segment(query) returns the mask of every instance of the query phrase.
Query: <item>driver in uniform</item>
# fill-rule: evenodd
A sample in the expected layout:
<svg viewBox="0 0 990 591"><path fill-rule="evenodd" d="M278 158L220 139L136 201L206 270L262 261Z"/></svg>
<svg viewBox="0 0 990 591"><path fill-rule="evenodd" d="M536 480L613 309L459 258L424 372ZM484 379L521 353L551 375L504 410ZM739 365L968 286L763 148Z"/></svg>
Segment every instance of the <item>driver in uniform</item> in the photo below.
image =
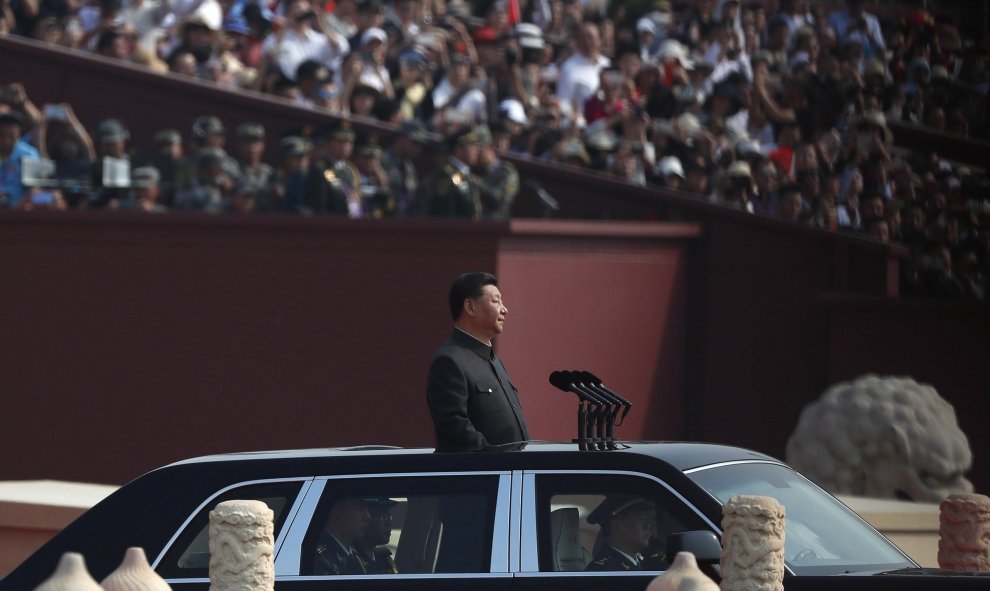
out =
<svg viewBox="0 0 990 591"><path fill-rule="evenodd" d="M398 502L387 497L376 497L367 500L367 508L370 515L370 523L363 536L358 539L355 546L365 565L367 574L398 574L398 570L394 561L391 550L386 546L390 540L392 532L392 524L391 507L395 506Z"/></svg>
<svg viewBox="0 0 990 591"><path fill-rule="evenodd" d="M587 519L590 524L601 526L595 543L593 559L586 567L585 571L610 571L653 570L652 564L663 557L642 556L647 552L656 533L656 509L654 503L643 497L635 495L620 494L607 496L591 513Z"/></svg>

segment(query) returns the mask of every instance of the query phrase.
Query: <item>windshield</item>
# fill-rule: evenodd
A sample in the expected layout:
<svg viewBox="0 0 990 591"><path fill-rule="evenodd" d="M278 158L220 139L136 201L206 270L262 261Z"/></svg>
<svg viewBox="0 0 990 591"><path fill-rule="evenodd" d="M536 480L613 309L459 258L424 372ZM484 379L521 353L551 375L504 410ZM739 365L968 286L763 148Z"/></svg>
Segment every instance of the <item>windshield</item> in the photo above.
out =
<svg viewBox="0 0 990 591"><path fill-rule="evenodd" d="M723 504L735 495L756 495L774 497L785 507L785 557L787 565L796 575L834 574L896 569L915 566L893 545L858 518L856 514L829 495L791 469L776 464L747 463L689 470L687 475Z"/></svg>

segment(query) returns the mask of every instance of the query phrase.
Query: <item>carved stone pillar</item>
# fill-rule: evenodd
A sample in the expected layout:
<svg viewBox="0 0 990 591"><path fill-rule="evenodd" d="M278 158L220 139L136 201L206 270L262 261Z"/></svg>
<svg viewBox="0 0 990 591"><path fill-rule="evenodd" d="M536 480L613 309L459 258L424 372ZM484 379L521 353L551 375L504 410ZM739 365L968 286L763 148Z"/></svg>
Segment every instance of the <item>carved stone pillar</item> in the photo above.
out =
<svg viewBox="0 0 990 591"><path fill-rule="evenodd" d="M941 569L959 571L990 571L990 497L973 493L963 494L951 494L940 504L940 520L938 554L938 563Z"/></svg>
<svg viewBox="0 0 990 591"><path fill-rule="evenodd" d="M723 531L721 560L721 591L783 591L784 561L784 508L775 498L759 496L735 496L724 505L722 525Z"/></svg>
<svg viewBox="0 0 990 591"><path fill-rule="evenodd" d="M91 576L86 567L83 556L78 553L68 552L63 554L53 574L33 590L36 591L103 591L98 582Z"/></svg>
<svg viewBox="0 0 990 591"><path fill-rule="evenodd" d="M233 500L220 503L210 514L209 538L210 560L209 571L211 584L210 591L274 591L274 563L273 559L274 541L274 514L263 502L251 500Z"/></svg>
<svg viewBox="0 0 990 591"><path fill-rule="evenodd" d="M139 547L132 547L127 550L120 566L103 580L100 584L104 591L171 591L170 586L150 567L143 549Z"/></svg>

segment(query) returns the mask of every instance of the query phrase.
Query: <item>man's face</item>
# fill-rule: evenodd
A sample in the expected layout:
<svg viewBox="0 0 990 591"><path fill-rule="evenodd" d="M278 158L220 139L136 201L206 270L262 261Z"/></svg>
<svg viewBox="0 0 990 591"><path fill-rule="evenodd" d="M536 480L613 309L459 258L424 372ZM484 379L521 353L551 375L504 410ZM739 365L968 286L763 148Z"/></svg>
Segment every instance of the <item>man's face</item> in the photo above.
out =
<svg viewBox="0 0 990 591"><path fill-rule="evenodd" d="M356 540L366 534L371 519L366 503L359 499L353 498L345 498L336 502L333 507L328 518L328 530L344 544L351 544Z"/></svg>
<svg viewBox="0 0 990 591"><path fill-rule="evenodd" d="M482 295L475 299L466 300L465 311L461 314L466 315L471 328L476 332L476 336L483 337L490 339L497 335L502 333L505 320L507 313L507 309L503 303L501 293L495 285L485 285Z"/></svg>
<svg viewBox="0 0 990 591"><path fill-rule="evenodd" d="M646 508L638 509L634 508L623 512L613 518L609 543L623 551L640 553L647 549L654 534L655 528L654 510Z"/></svg>
<svg viewBox="0 0 990 591"><path fill-rule="evenodd" d="M369 506L370 524L367 531L366 538L369 545L380 546L388 544L391 537L392 525L392 518L389 507L379 506Z"/></svg>

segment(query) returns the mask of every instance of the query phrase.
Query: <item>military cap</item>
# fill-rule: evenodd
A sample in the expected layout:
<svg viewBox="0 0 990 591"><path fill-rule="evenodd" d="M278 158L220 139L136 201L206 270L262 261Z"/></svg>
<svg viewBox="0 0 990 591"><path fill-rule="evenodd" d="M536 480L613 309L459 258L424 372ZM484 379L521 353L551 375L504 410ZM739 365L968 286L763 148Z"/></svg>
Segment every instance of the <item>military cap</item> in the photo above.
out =
<svg viewBox="0 0 990 591"><path fill-rule="evenodd" d="M237 138L241 140L252 140L250 141L264 140L265 136L265 130L264 126L258 123L250 122L245 122L237 126L235 133Z"/></svg>
<svg viewBox="0 0 990 591"><path fill-rule="evenodd" d="M426 142L428 139L426 127L421 121L415 119L411 119L402 122L398 128L398 133L403 136L407 137L412 140L418 142Z"/></svg>
<svg viewBox="0 0 990 591"><path fill-rule="evenodd" d="M97 129L97 134L99 142L104 143L108 143L128 140L128 133L122 122L116 119L106 119L99 123Z"/></svg>
<svg viewBox="0 0 990 591"><path fill-rule="evenodd" d="M476 128L468 126L463 126L447 136L447 142L448 148L452 150L455 147L461 145L480 144L483 139Z"/></svg>
<svg viewBox="0 0 990 591"><path fill-rule="evenodd" d="M480 145L486 146L492 143L493 139L492 134L490 128L486 125L479 125L475 130L476 135L477 133L478 140L477 140Z"/></svg>
<svg viewBox="0 0 990 591"><path fill-rule="evenodd" d="M222 166L226 159L226 154L222 149L215 147L207 147L199 150L196 155L196 159L197 167L202 168L206 168L216 166Z"/></svg>
<svg viewBox="0 0 990 591"><path fill-rule="evenodd" d="M340 119L331 123L320 135L320 140L335 139L345 141L353 141L355 138L355 133L349 120Z"/></svg>
<svg viewBox="0 0 990 591"><path fill-rule="evenodd" d="M310 149L310 143L300 136L287 136L280 141L279 146L281 153L285 156L301 156L307 153Z"/></svg>
<svg viewBox="0 0 990 591"><path fill-rule="evenodd" d="M177 130L173 129L164 129L156 132L153 137L153 142L157 145L166 144L173 145L182 143L181 133Z"/></svg>
<svg viewBox="0 0 990 591"><path fill-rule="evenodd" d="M135 188L146 188L156 186L160 181L160 173L155 167L151 166L137 167L131 171L131 186Z"/></svg>
<svg viewBox="0 0 990 591"><path fill-rule="evenodd" d="M381 147L375 143L364 143L358 147L356 151L358 155L369 157L380 157L382 153Z"/></svg>
<svg viewBox="0 0 990 591"><path fill-rule="evenodd" d="M398 504L398 501L387 497L382 496L380 497L366 497L361 500L368 505L374 507L389 508Z"/></svg>
<svg viewBox="0 0 990 591"><path fill-rule="evenodd" d="M646 510L655 509L654 503L641 496L628 494L608 495L589 515L587 519L589 524L595 524L604 525L609 523L617 516L625 511L632 509Z"/></svg>
<svg viewBox="0 0 990 591"><path fill-rule="evenodd" d="M202 116L195 121L192 127L193 133L196 137L203 138L213 135L222 135L225 131L222 121L218 117L212 116Z"/></svg>

